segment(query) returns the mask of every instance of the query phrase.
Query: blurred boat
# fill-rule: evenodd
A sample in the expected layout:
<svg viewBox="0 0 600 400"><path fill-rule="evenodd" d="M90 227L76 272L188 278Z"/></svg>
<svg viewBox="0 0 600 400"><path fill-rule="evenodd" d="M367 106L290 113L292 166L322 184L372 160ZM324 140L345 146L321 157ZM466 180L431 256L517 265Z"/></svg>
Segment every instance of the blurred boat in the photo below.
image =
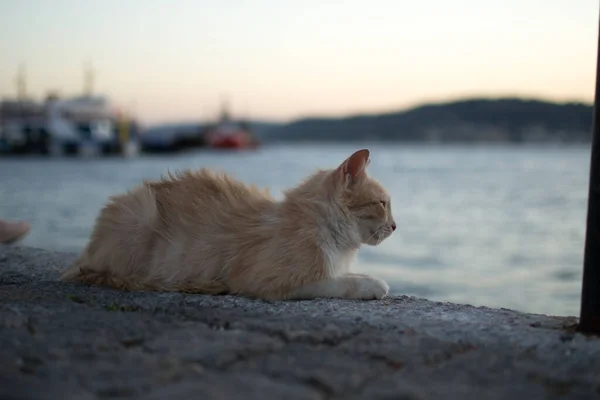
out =
<svg viewBox="0 0 600 400"><path fill-rule="evenodd" d="M225 105L217 122L204 125L197 123L190 123L168 124L151 127L140 134L141 149L146 152L175 152L195 148L224 149L247 149L257 147L259 143L252 131L249 124L243 121L233 121Z"/></svg>
<svg viewBox="0 0 600 400"><path fill-rule="evenodd" d="M44 103L22 100L8 100L0 102L0 150L6 153L19 154L35 153L56 156L66 154L77 154L83 156L91 156L109 154L121 154L127 156L135 156L139 151L139 146L136 123L123 114L113 110L106 98L99 96L81 96L63 99L51 96Z"/></svg>
<svg viewBox="0 0 600 400"><path fill-rule="evenodd" d="M226 105L222 107L221 117L217 123L207 128L205 132L205 139L207 146L216 149L246 149L255 148L259 145L258 141L252 133L249 124L242 121L235 122L232 119Z"/></svg>
<svg viewBox="0 0 600 400"><path fill-rule="evenodd" d="M254 138L249 129L244 126L244 125L226 122L209 129L206 133L206 141L208 146L217 149L237 149L254 148L258 146L258 142Z"/></svg>
<svg viewBox="0 0 600 400"><path fill-rule="evenodd" d="M206 146L203 127L199 124L190 123L190 124L180 123L182 124L170 124L151 127L140 133L140 141L141 147L144 152L173 152L180 151L192 148L197 148Z"/></svg>

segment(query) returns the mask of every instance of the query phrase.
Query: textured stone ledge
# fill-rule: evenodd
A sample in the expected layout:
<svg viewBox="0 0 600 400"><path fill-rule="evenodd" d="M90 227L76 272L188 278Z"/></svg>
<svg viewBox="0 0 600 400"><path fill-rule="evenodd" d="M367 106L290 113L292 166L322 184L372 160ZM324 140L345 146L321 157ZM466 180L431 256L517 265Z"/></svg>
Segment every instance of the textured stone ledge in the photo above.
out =
<svg viewBox="0 0 600 400"><path fill-rule="evenodd" d="M600 398L600 340L573 333L575 319L526 314L513 311L434 302L403 296L373 302L322 300L271 303L227 296L216 297L178 294L129 293L57 282L58 274L76 255L19 247L0 247L0 399L183 399L192 398L287 399L485 399Z"/></svg>

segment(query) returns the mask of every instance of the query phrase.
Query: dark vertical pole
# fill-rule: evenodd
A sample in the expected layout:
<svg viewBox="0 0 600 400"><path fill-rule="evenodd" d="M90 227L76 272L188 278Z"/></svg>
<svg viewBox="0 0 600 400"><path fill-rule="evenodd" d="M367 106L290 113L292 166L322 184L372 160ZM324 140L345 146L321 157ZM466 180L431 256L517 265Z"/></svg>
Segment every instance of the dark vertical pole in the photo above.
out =
<svg viewBox="0 0 600 400"><path fill-rule="evenodd" d="M600 52L600 34L599 32L597 54L595 97L593 112L593 133L591 151L590 174L588 198L587 224L584 255L583 281L579 330L585 333L600 334L600 169Z"/></svg>

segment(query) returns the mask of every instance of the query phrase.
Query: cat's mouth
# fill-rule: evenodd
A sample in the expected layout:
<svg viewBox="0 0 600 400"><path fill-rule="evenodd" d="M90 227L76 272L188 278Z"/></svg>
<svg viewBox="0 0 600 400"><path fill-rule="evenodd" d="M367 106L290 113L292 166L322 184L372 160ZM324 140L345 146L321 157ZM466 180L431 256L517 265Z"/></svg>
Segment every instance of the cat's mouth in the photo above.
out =
<svg viewBox="0 0 600 400"><path fill-rule="evenodd" d="M378 245L384 240L391 235L392 231L391 229L387 229L384 227L381 228L376 230L371 230L370 233L370 237L364 242L369 245L376 246Z"/></svg>

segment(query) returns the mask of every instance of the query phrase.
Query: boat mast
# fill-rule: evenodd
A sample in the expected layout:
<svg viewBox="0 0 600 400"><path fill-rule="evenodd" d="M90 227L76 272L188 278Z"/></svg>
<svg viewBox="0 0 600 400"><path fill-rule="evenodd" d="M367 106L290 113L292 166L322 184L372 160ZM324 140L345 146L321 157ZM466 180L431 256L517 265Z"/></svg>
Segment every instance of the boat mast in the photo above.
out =
<svg viewBox="0 0 600 400"><path fill-rule="evenodd" d="M93 88L95 76L95 73L91 64L88 63L84 68L84 93L87 97L91 97L93 93Z"/></svg>
<svg viewBox="0 0 600 400"><path fill-rule="evenodd" d="M230 101L229 96L225 95L227 96L222 96L221 106L221 110L219 118L220 123L226 123L230 122L231 118L230 107Z"/></svg>
<svg viewBox="0 0 600 400"><path fill-rule="evenodd" d="M25 101L27 94L26 92L27 88L25 65L21 64L18 70L17 75L15 80L17 89L17 99L20 101Z"/></svg>

